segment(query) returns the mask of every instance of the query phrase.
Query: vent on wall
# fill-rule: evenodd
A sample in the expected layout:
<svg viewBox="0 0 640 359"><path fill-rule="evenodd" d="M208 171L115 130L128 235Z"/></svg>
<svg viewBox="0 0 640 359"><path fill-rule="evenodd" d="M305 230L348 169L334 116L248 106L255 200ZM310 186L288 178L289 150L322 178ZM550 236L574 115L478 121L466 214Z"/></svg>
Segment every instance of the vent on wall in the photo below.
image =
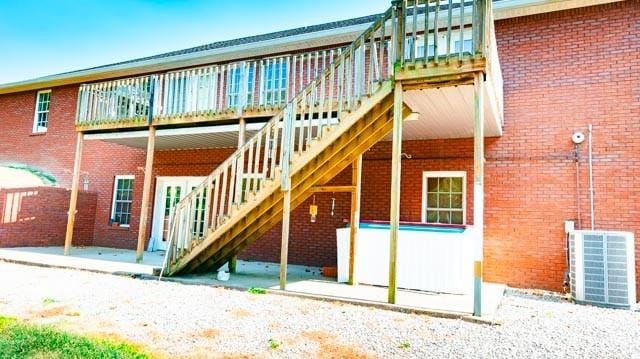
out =
<svg viewBox="0 0 640 359"><path fill-rule="evenodd" d="M576 302L620 308L634 308L636 297L634 239L633 233L625 232L577 230L570 233L569 244L570 255L571 293Z"/></svg>

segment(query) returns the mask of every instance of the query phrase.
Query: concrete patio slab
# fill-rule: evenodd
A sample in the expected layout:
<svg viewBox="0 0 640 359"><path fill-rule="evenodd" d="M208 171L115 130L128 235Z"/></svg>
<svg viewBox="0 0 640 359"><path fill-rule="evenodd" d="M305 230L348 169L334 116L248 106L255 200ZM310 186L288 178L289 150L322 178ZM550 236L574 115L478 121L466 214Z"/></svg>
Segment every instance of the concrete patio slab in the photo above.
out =
<svg viewBox="0 0 640 359"><path fill-rule="evenodd" d="M139 264L135 263L135 251L131 250L97 247L72 247L69 256L64 256L64 247L20 247L0 249L0 260L17 263L34 265L76 269L116 274L135 274L158 275L162 266L165 252L145 252L143 263Z"/></svg>
<svg viewBox="0 0 640 359"><path fill-rule="evenodd" d="M237 261L237 273L233 273L227 281L218 281L215 273L179 276L165 279L186 284L216 286L246 290L250 288L263 288L273 293L325 300L335 300L396 310L419 312L444 317L471 318L473 303L473 295L459 295L399 289L396 297L397 301L395 305L387 304L387 287L360 285L352 286L321 275L320 268L297 265L288 265L287 284L286 292L279 289L279 264L265 262ZM96 247L73 247L70 256L63 256L63 247L21 247L15 248L0 249L0 260L11 262L41 266L67 268L115 274L139 275L149 278L157 278L163 263L164 252L145 252L143 264L135 264L135 251L131 250ZM484 322L492 322L506 288L503 284L483 283L483 316L478 320Z"/></svg>
<svg viewBox="0 0 640 359"><path fill-rule="evenodd" d="M339 283L334 279L321 276L319 268L294 265L288 265L287 286L285 293L296 294L362 303L379 305L387 303L387 287L367 285L359 285L353 286L343 283ZM243 289L248 289L253 287L267 289L272 292L282 292L279 288L279 264L274 263L237 261L237 273L231 274L228 281L218 281L215 274L190 275L180 276L178 280L184 283L212 285ZM406 309L426 310L438 315L457 317L470 315L473 311L473 295L459 295L399 289L397 293L396 305ZM483 317L491 321L499 306L506 286L502 284L490 283L483 283Z"/></svg>

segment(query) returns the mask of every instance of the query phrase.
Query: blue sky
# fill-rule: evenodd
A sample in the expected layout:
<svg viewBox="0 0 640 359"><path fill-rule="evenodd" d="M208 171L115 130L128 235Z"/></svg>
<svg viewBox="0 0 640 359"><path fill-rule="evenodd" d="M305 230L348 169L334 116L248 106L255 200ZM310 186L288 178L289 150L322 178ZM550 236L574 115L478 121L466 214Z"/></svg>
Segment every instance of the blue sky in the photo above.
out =
<svg viewBox="0 0 640 359"><path fill-rule="evenodd" d="M0 84L115 62L204 44L217 41L339 20L382 12L390 6L390 0L323 0L319 1L271 0L225 0L82 0L0 0Z"/></svg>

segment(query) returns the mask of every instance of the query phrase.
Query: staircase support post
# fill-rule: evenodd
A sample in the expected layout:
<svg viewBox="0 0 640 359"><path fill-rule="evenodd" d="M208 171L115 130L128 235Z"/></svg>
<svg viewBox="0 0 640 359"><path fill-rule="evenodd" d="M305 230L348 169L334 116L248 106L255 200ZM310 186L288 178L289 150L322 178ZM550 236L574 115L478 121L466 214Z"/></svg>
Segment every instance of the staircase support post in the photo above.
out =
<svg viewBox="0 0 640 359"><path fill-rule="evenodd" d="M291 189L284 191L283 208L282 230L281 249L280 277L280 290L286 290L287 272L288 253L289 231L290 216L291 198Z"/></svg>
<svg viewBox="0 0 640 359"><path fill-rule="evenodd" d="M474 192L474 210L473 217L475 233L474 258L474 299L473 316L482 316L482 291L483 269L483 246L484 226L483 222L484 208L484 105L484 76L482 72L476 72L474 75Z"/></svg>
<svg viewBox="0 0 640 359"><path fill-rule="evenodd" d="M397 245L398 239L400 207L401 179L401 168L403 105L403 91L401 82L395 82L393 116L392 147L392 161L391 178L390 201L390 234L389 271L388 302L392 304L396 303L396 292L397 288L396 277Z"/></svg>
<svg viewBox="0 0 640 359"><path fill-rule="evenodd" d="M352 285L357 285L357 275L355 268L356 264L357 246L357 233L359 229L360 213L361 183L362 161L362 154L360 154L356 160L352 164L352 185L355 187L351 193L351 205L350 228L350 242L349 265L349 278L348 283Z"/></svg>
<svg viewBox="0 0 640 359"><path fill-rule="evenodd" d="M246 137L246 122L245 118L239 118L238 145L238 149L244 145ZM229 273L236 273L237 269L237 255L233 255L229 261L228 264ZM239 184L239 190L242 191L242 185L243 181L240 177ZM243 197L240 195L240 199Z"/></svg>
<svg viewBox="0 0 640 359"><path fill-rule="evenodd" d="M73 173L72 181L72 185L68 215L64 249L64 255L69 255L72 242L73 231L75 220L78 193L79 185L81 162L83 147L83 142L84 136L83 132L77 132L77 139Z"/></svg>
<svg viewBox="0 0 640 359"><path fill-rule="evenodd" d="M136 253L136 263L142 263L144 250L147 233L149 208L151 192L153 163L155 144L155 136L156 130L155 126L150 126L148 132L148 139L144 174L143 189L141 209L140 219L138 233L138 239Z"/></svg>

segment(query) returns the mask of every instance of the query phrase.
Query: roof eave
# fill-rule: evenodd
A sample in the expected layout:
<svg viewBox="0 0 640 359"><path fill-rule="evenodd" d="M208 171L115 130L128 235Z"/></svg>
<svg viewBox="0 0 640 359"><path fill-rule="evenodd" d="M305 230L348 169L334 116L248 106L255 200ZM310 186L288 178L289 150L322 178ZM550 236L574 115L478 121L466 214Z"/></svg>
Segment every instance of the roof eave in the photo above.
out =
<svg viewBox="0 0 640 359"><path fill-rule="evenodd" d="M306 48L329 46L349 42L354 39L371 24L368 23L355 25L245 44L168 57L145 60L41 77L12 83L0 84L0 94L11 93L95 81L112 78L131 76L147 73L164 71L180 68L261 56L277 53L291 52ZM494 19L502 19L525 16L623 1L625 0L503 0L494 3Z"/></svg>

